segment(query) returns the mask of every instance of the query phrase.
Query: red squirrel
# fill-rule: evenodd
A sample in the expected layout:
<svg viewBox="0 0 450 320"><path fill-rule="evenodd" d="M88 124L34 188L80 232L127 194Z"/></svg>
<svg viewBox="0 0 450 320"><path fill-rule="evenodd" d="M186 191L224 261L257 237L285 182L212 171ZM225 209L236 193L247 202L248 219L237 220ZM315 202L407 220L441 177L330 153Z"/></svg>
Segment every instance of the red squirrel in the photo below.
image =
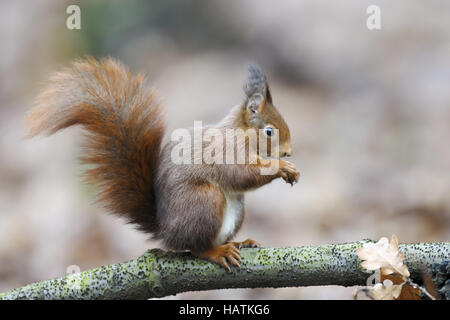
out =
<svg viewBox="0 0 450 320"><path fill-rule="evenodd" d="M227 129L250 129L263 130L267 136L278 134L279 155L263 160L259 153L255 163L233 164L175 164L170 157L176 143L172 141L162 146L162 140L165 130L163 110L154 90L146 86L143 74L134 74L120 62L112 58L95 59L90 57L74 62L71 66L54 75L45 90L40 94L34 107L27 116L26 122L30 136L49 135L73 125L80 125L89 133L86 137L86 152L82 159L84 163L95 165L84 173L86 180L100 188L99 199L109 211L127 218L129 222L137 225L138 229L151 235L162 242L167 248L175 250L189 250L194 256L214 262L229 270L229 264L238 267L240 259L240 247L261 247L259 242L249 239L242 242L231 241L241 227L244 217L244 193L262 186L280 177L290 184L298 181L299 173L293 164L279 158L291 155L290 131L285 121L273 104L266 77L258 67L249 66L249 76L244 88L245 100L231 110L220 123L209 126L223 131ZM268 164L276 164L277 172L267 175L261 175L261 168Z"/></svg>

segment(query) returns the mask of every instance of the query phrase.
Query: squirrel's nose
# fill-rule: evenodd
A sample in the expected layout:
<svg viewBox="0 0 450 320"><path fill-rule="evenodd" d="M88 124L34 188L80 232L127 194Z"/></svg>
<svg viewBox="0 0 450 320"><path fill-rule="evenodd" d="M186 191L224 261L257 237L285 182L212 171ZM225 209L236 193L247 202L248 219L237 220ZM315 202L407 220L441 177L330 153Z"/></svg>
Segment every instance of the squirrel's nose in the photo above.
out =
<svg viewBox="0 0 450 320"><path fill-rule="evenodd" d="M287 150L283 152L283 157L290 157L292 154L292 148L291 148L287 149Z"/></svg>
<svg viewBox="0 0 450 320"><path fill-rule="evenodd" d="M281 145L279 149L279 153L280 157L290 157L292 154L292 145L291 147L290 143L286 143L282 145Z"/></svg>

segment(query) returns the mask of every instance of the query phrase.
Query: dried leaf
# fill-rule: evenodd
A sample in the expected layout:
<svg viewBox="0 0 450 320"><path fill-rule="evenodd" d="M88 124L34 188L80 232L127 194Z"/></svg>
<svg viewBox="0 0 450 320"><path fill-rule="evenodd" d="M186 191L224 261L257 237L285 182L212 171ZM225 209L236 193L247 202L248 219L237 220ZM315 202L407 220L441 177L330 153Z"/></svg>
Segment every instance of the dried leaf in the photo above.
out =
<svg viewBox="0 0 450 320"><path fill-rule="evenodd" d="M411 285L407 283L404 283L404 280L402 276L398 274L394 274L390 275L381 275L380 277L380 281L390 280L393 284L402 285L401 293L400 293L398 297L395 298L395 300L421 300L421 293L420 289L416 288Z"/></svg>
<svg viewBox="0 0 450 320"><path fill-rule="evenodd" d="M368 270L376 270L380 268L381 274L388 275L388 274L397 273L406 278L408 278L410 274L407 267L403 262L405 258L398 248L398 241L397 236L393 235L390 243L387 238L383 237L376 243L365 243L362 248L357 249L356 253L363 262L361 264L362 267Z"/></svg>
<svg viewBox="0 0 450 320"><path fill-rule="evenodd" d="M394 284L391 280L387 279L382 283L378 283L373 286L370 292L372 297L376 300L393 300L399 297L400 293L401 293L403 284L398 284L400 285Z"/></svg>
<svg viewBox="0 0 450 320"><path fill-rule="evenodd" d="M440 298L439 294L436 289L435 283L433 281L432 276L431 274L427 272L423 272L422 274L423 284L425 288L428 292L434 299L439 300Z"/></svg>

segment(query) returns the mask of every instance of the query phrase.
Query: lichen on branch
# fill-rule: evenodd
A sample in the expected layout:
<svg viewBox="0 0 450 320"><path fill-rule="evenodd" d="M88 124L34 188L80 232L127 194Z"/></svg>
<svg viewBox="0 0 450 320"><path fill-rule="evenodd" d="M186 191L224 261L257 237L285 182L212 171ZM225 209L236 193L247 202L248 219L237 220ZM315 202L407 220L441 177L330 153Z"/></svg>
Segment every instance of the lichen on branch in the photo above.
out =
<svg viewBox="0 0 450 320"><path fill-rule="evenodd" d="M351 243L298 247L241 249L242 260L239 268L234 268L229 272L214 264L196 258L187 252L177 253L154 249L148 251L135 260L101 267L51 280L31 284L0 294L0 299L146 299L176 294L181 292L232 288L289 287L331 285L351 286L364 285L370 274L363 270L360 265L361 261L355 251L370 239ZM412 279L420 279L421 273L435 263L439 263L450 257L450 242L433 243L403 244L398 245L405 257L405 262L411 274Z"/></svg>

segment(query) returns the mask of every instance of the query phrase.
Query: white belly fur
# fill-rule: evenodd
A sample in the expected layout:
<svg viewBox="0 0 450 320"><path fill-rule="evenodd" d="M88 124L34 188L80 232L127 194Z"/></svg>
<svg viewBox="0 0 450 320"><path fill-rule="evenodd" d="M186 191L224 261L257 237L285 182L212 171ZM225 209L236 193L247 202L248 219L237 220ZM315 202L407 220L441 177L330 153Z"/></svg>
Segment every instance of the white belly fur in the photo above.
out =
<svg viewBox="0 0 450 320"><path fill-rule="evenodd" d="M226 200L226 204L223 215L222 225L217 236L215 240L215 244L218 245L224 244L230 235L234 232L236 225L242 217L243 211L243 207L242 194L229 194L225 193Z"/></svg>

